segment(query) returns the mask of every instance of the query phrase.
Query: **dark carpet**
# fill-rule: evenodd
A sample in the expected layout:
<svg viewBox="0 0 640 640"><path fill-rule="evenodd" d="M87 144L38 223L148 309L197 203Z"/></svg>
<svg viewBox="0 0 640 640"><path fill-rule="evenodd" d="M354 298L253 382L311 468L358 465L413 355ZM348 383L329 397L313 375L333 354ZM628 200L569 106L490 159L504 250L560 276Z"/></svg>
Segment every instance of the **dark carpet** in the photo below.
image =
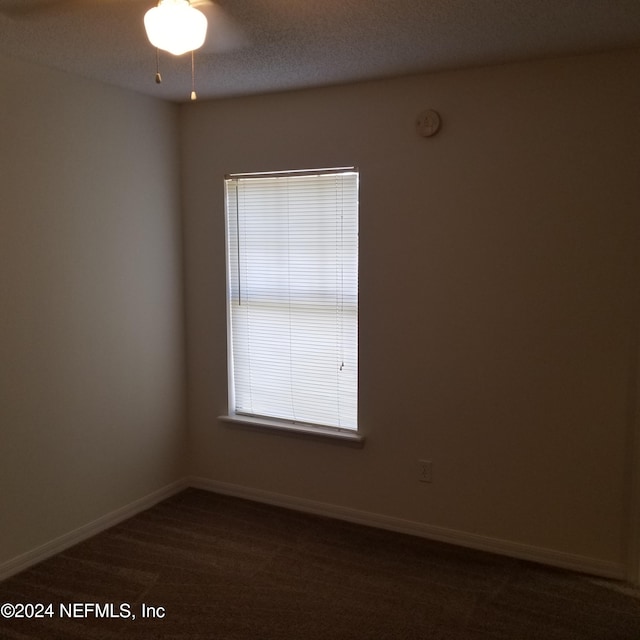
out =
<svg viewBox="0 0 640 640"><path fill-rule="evenodd" d="M44 617L0 620L0 638L8 640L148 640L415 640L640 640L640 601L618 585L521 561L201 491L190 489L0 584L0 603L53 605L38 612ZM39 611L24 606L23 615L34 615ZM143 617L143 605L153 608Z"/></svg>

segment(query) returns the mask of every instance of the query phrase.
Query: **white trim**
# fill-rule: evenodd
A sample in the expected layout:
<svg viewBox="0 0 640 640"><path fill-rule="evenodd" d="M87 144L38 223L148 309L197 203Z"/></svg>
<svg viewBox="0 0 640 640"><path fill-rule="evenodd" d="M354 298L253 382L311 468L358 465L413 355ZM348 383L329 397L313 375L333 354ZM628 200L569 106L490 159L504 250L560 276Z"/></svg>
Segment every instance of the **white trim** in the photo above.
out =
<svg viewBox="0 0 640 640"><path fill-rule="evenodd" d="M615 563L460 531L349 508L212 480L200 477L192 477L180 480L148 495L21 555L0 564L0 581L20 572L63 551L68 548L121 522L190 487L333 518L382 529L416 536L469 548L572 570L606 578L625 580L628 575L628 569L623 563Z"/></svg>
<svg viewBox="0 0 640 640"><path fill-rule="evenodd" d="M634 362L633 381L631 393L629 425L627 471L624 477L628 479L628 507L626 525L624 529L628 560L627 572L625 578L636 585L640 585L640 429L639 410L640 395L637 391L639 383L637 363Z"/></svg>
<svg viewBox="0 0 640 640"><path fill-rule="evenodd" d="M345 173L357 173L358 169L354 166L348 166L346 167L337 167L313 169L288 170L280 171L269 171L242 173L233 173L225 175L225 181L231 181L241 179L253 178L272 177L305 176L311 176L332 174Z"/></svg>
<svg viewBox="0 0 640 640"><path fill-rule="evenodd" d="M185 478L164 487L94 520L54 539L42 545L0 564L0 581L18 573L61 552L72 546L89 538L143 511L187 488L189 485Z"/></svg>
<svg viewBox="0 0 640 640"><path fill-rule="evenodd" d="M624 564L605 561L563 552L426 524L422 523L310 500L212 480L200 477L192 477L189 482L189 486L213 492L255 501L396 532L403 533L460 546L576 571L613 579L624 580L627 575L627 569Z"/></svg>
<svg viewBox="0 0 640 640"><path fill-rule="evenodd" d="M628 440L626 444L627 456L625 474L628 501L626 523L624 530L625 537L623 541L627 550L627 569L626 580L640 586L640 307L636 301L634 307L634 314L635 318L632 347L633 358L630 362L628 394ZM635 255L634 260L634 290L637 290L640 276L640 262Z"/></svg>
<svg viewBox="0 0 640 640"><path fill-rule="evenodd" d="M217 416L220 421L236 426L242 426L262 430L270 430L274 432L303 436L322 438L327 438L360 447L364 446L364 437L356 431L324 426L280 421L266 418L230 413L232 414Z"/></svg>

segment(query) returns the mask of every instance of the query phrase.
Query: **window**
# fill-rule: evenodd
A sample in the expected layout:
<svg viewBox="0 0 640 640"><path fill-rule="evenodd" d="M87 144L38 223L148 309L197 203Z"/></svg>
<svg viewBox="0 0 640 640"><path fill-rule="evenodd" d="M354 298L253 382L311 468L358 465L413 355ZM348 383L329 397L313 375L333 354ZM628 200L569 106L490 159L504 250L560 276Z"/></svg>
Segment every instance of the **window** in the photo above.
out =
<svg viewBox="0 0 640 640"><path fill-rule="evenodd" d="M352 168L278 173L242 174L228 176L225 181L227 229L230 415L285 424L357 432L358 340L358 172Z"/></svg>

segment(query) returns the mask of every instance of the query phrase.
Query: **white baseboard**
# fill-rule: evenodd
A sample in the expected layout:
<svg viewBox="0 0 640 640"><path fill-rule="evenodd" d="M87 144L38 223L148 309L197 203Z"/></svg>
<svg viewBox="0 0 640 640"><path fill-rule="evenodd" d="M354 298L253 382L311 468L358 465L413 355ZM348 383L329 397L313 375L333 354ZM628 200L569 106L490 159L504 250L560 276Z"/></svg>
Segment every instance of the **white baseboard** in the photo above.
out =
<svg viewBox="0 0 640 640"><path fill-rule="evenodd" d="M628 572L624 565L557 551L450 529L354 509L212 480L199 477L182 479L21 555L0 564L0 581L20 572L151 507L165 499L189 487L196 488L305 512L429 539L585 573L606 578L625 580Z"/></svg>
<svg viewBox="0 0 640 640"><path fill-rule="evenodd" d="M188 482L189 486L209 491L265 503L387 530L418 536L424 538L488 552L612 579L623 580L627 578L627 569L623 564L606 561L479 535L378 514L251 488L219 482L199 477L192 477Z"/></svg>
<svg viewBox="0 0 640 640"><path fill-rule="evenodd" d="M133 502L46 543L34 549L0 564L0 581L20 572L40 562L129 518L149 508L188 487L188 481L182 479L149 494Z"/></svg>

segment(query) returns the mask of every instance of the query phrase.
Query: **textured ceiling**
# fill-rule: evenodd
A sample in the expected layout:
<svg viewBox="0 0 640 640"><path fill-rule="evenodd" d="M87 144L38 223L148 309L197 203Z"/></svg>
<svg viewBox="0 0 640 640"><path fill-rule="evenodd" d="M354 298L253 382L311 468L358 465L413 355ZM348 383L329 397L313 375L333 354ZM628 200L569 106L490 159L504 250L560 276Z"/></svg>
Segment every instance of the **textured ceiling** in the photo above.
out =
<svg viewBox="0 0 640 640"><path fill-rule="evenodd" d="M210 21L208 40L204 49L196 53L196 83L200 99L325 85L414 73L552 56L640 46L640 0L219 0ZM143 14L156 3L152 0L0 0L0 51L11 56L27 59L179 103L190 99L190 54L177 58L162 53L160 61L163 83L155 84L155 52L144 34Z"/></svg>

